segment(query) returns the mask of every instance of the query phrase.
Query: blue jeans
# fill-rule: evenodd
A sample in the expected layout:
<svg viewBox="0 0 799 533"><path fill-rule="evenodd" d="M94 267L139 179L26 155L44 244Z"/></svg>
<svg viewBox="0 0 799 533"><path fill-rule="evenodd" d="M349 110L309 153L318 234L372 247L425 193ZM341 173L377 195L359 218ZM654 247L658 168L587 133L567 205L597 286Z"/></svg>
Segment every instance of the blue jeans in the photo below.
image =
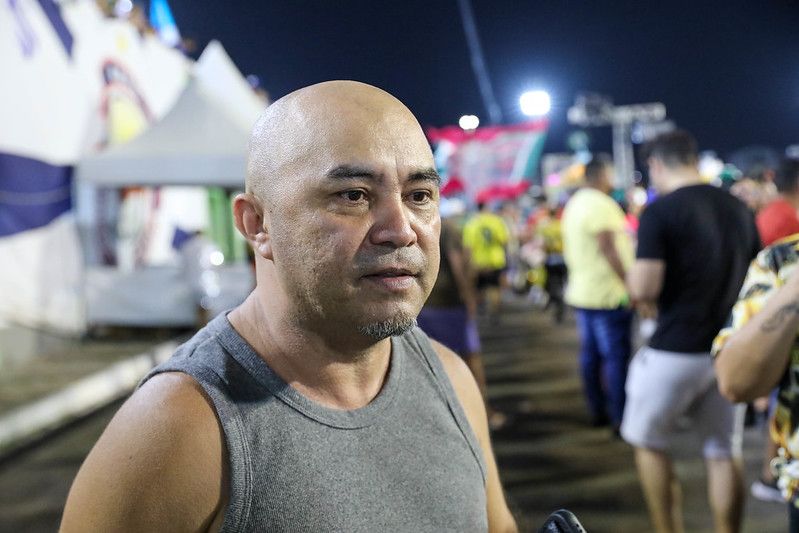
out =
<svg viewBox="0 0 799 533"><path fill-rule="evenodd" d="M597 421L608 418L615 429L621 424L625 401L625 386L628 364L631 354L631 331L632 313L627 307L610 310L582 309L577 308L576 313L577 323L581 342L580 359L580 367L586 398L591 416Z"/></svg>

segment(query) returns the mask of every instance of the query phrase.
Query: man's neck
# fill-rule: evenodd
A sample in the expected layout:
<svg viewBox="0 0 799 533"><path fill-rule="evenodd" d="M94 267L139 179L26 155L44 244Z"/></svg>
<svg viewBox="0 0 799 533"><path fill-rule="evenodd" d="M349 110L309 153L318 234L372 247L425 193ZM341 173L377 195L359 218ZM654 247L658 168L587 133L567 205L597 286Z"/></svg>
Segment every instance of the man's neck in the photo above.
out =
<svg viewBox="0 0 799 533"><path fill-rule="evenodd" d="M685 167L671 170L670 169L664 178L665 186L660 192L663 194L667 194L683 187L695 185L703 183L702 179L697 170L691 167Z"/></svg>
<svg viewBox="0 0 799 533"><path fill-rule="evenodd" d="M610 195L611 190L607 187L600 184L590 183L586 183L585 188L594 190L606 195Z"/></svg>
<svg viewBox="0 0 799 533"><path fill-rule="evenodd" d="M259 297L257 288L247 300L229 314L228 318L234 328L254 349L276 374L307 398L327 407L339 409L355 409L367 405L380 391L387 377L391 353L391 339L374 342L362 339L347 339L343 336L327 338L315 332L300 328L283 314L272 309Z"/></svg>

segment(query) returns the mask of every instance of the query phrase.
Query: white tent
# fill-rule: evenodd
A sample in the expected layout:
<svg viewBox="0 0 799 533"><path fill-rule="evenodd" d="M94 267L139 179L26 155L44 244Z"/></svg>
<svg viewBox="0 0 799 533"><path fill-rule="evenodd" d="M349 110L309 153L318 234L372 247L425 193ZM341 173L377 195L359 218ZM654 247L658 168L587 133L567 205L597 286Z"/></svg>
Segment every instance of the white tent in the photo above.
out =
<svg viewBox="0 0 799 533"><path fill-rule="evenodd" d="M216 185L230 187L243 187L247 141L253 124L266 104L255 95L218 42L214 41L205 50L195 66L193 76L171 110L159 121L133 140L84 159L77 167L77 178L80 182L109 187L119 187L141 185Z"/></svg>
<svg viewBox="0 0 799 533"><path fill-rule="evenodd" d="M99 187L161 186L162 202L169 198L167 186L219 186L243 189L246 166L246 151L251 128L267 104L255 94L219 43L210 43L194 66L191 78L171 110L160 120L132 140L83 159L75 169L79 189L89 190ZM194 324L196 307L190 284L181 266L172 264L131 269L88 264L86 271L86 315L88 324L118 324L139 325ZM216 270L219 285L224 288L213 304L214 311L239 304L255 284L249 264L226 264ZM181 187L182 202L190 207L187 211L199 214L207 205L207 200L197 200L190 187ZM79 213L82 205L90 210L92 202L81 202L79 193ZM180 225L186 227L184 218Z"/></svg>

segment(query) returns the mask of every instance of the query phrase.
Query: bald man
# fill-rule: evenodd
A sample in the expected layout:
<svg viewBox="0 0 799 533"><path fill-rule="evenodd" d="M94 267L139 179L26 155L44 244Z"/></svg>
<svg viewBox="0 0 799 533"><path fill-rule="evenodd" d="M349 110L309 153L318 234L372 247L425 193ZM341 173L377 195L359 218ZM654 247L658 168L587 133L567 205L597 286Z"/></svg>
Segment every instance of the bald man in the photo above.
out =
<svg viewBox="0 0 799 533"><path fill-rule="evenodd" d="M435 281L439 263L439 180L427 141L411 112L391 95L362 83L337 81L319 84L294 92L270 106L255 126L250 144L246 191L234 200L235 225L255 250L257 286L243 304L211 321L165 363L151 372L112 420L79 471L68 497L61 531L514 531L516 527L503 495L489 439L484 403L468 368L453 352L429 339L415 326L415 319Z"/></svg>

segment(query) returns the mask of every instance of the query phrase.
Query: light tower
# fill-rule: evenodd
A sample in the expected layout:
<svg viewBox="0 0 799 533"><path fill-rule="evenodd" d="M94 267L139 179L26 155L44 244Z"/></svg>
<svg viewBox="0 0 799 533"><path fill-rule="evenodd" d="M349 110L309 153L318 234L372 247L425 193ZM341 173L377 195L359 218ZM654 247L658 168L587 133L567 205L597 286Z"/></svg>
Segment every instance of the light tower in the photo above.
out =
<svg viewBox="0 0 799 533"><path fill-rule="evenodd" d="M578 96L574 105L568 111L567 118L570 123L584 127L591 126L612 126L613 138L613 156L617 187L627 188L633 183L634 157L631 136L631 130L633 123L652 123L664 120L666 116L666 110L665 105L659 102L621 106L614 106L609 98L594 94L584 94Z"/></svg>

